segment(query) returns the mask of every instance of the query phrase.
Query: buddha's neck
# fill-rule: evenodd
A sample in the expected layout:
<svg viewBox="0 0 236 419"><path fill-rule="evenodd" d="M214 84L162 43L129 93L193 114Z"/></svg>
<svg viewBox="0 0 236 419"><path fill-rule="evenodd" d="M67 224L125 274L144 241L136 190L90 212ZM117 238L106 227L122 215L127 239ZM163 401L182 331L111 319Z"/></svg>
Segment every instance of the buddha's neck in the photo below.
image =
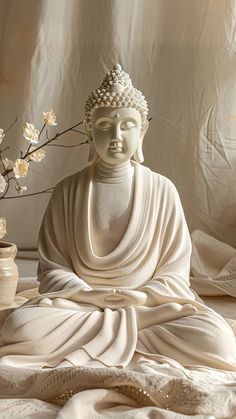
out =
<svg viewBox="0 0 236 419"><path fill-rule="evenodd" d="M95 173L94 180L98 182L107 183L112 183L114 184L119 183L126 182L132 179L134 171L134 168L130 161L116 165L114 165L107 163L100 159L96 162L95 169Z"/></svg>

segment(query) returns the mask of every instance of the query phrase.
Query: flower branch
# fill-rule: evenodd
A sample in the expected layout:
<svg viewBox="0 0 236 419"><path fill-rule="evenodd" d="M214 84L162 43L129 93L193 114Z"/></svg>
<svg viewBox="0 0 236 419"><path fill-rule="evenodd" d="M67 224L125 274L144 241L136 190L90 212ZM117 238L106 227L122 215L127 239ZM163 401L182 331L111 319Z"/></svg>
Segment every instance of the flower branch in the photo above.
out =
<svg viewBox="0 0 236 419"><path fill-rule="evenodd" d="M49 137L49 132L48 127L57 125L55 112L51 109L48 111L43 113L43 123L40 130L36 129L34 124L27 122L23 125L23 136L29 143L24 153L21 149L18 157L14 162L7 157L2 156L11 148L8 146L0 150L0 161L3 169L0 173L0 200L5 199L12 199L33 196L45 193L50 193L53 191L54 187L31 193L25 194L27 187L20 184L18 178L24 178L27 176L31 162L40 162L46 157L45 147L50 146L67 148L78 147L89 142L87 140L75 145L53 144L52 143L57 141L61 136L71 131L76 132L82 135L87 135L77 128L83 123L83 120L62 131L56 133L53 137ZM6 130L0 128L0 146L6 136L13 127L18 122L16 117L14 121ZM6 221L4 217L0 217L0 239L6 234ZM11 182L15 182L16 186L15 187L17 194L16 196L7 196ZM40 145L41 137L46 129L45 135L46 139Z"/></svg>
<svg viewBox="0 0 236 419"><path fill-rule="evenodd" d="M83 122L84 121L80 121L80 122L68 128L63 131L58 133L51 138L49 138L47 133L47 139L44 143L39 146L32 149L32 144L31 142L25 154L22 157L22 151L21 154L21 160L23 160L27 161L30 156L34 154L36 154L36 152L49 145L53 145L50 143L56 140L61 136L70 131L74 131L74 128L82 124ZM14 171L14 167L7 169L2 173L0 175L4 177L8 174ZM42 133L44 128L45 128L46 124L45 123L43 127L39 133L37 138L40 139L40 133ZM75 146L79 146L87 143L88 141L81 143ZM0 155L3 151L4 150L1 151L0 149ZM8 148L10 147L7 147L4 151ZM33 126L31 125L33 124L28 124L29 125ZM3 165L5 167L4 162ZM66 146L64 147L69 147L67 146ZM48 134L48 129L47 132Z"/></svg>

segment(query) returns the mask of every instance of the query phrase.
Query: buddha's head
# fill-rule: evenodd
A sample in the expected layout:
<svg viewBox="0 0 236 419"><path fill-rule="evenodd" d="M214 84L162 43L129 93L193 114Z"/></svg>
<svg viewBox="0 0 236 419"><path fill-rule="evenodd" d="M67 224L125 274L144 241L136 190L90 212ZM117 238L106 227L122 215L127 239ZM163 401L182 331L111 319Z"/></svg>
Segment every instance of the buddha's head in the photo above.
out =
<svg viewBox="0 0 236 419"><path fill-rule="evenodd" d="M131 80L128 74L126 74L118 63L109 74L107 73L100 87L91 93L85 105L85 127L88 137L90 148L89 161L96 161L99 157L107 163L116 165L132 159L140 163L144 161L142 147L143 139L149 125L147 117L148 113L147 101L140 91L133 87Z"/></svg>

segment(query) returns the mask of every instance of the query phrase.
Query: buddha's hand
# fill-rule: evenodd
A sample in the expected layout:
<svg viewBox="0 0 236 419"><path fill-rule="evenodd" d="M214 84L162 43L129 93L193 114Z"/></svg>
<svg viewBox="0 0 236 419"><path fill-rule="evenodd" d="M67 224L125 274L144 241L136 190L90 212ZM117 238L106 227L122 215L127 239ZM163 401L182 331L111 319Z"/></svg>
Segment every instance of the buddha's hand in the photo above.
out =
<svg viewBox="0 0 236 419"><path fill-rule="evenodd" d="M84 288L78 292L73 296L73 300L79 302L83 303L92 304L102 309L107 308L114 309L122 308L130 306L142 306L145 302L147 297L145 293L139 291L127 290L119 290L110 288L106 288L88 289Z"/></svg>
<svg viewBox="0 0 236 419"><path fill-rule="evenodd" d="M105 298L113 294L114 295L113 289L111 288L101 288L93 289L83 288L73 295L73 300L77 302L82 303L91 304L99 308L103 308Z"/></svg>
<svg viewBox="0 0 236 419"><path fill-rule="evenodd" d="M144 305L146 301L147 297L145 293L140 291L132 290L126 290L114 289L112 293L104 298L104 309L105 307L113 309L124 308L129 306L133 306L135 307Z"/></svg>

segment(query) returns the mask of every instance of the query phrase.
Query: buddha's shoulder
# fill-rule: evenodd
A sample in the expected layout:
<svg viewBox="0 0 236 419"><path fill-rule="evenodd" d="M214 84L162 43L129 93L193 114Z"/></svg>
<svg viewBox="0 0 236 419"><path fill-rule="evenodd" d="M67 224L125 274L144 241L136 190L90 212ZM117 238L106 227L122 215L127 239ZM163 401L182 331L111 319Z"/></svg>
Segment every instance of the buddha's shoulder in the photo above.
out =
<svg viewBox="0 0 236 419"><path fill-rule="evenodd" d="M167 177L159 173L152 171L149 167L141 165L141 169L143 176L147 177L152 178L152 179L154 183L158 188L160 191L160 189L174 193L178 192L177 191L175 184Z"/></svg>
<svg viewBox="0 0 236 419"><path fill-rule="evenodd" d="M56 189L67 190L75 186L77 187L81 180L88 176L91 166L87 166L81 170L74 173L64 178L56 185Z"/></svg>

